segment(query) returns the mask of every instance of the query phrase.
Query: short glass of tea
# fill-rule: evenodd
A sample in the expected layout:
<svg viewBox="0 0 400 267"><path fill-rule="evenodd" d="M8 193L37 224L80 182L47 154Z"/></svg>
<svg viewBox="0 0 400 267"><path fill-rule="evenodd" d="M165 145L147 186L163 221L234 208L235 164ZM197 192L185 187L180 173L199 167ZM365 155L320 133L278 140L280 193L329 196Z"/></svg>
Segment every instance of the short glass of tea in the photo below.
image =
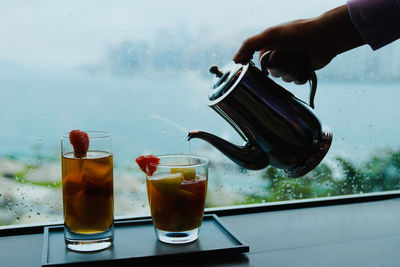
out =
<svg viewBox="0 0 400 267"><path fill-rule="evenodd" d="M146 179L148 198L153 222L156 235L159 240L166 243L175 244L180 244L195 241L198 237L200 227L202 223L206 197L208 177L208 160L202 157L191 155L161 155L163 156L156 156L160 159L159 163L149 163L152 170L151 175L147 174Z"/></svg>
<svg viewBox="0 0 400 267"><path fill-rule="evenodd" d="M66 247L75 251L95 251L104 249L112 245L114 233L113 224L114 213L113 188L113 168L112 137L110 133L106 132L92 131L82 132L74 129L71 133L63 135L61 139L63 207L64 215L64 232Z"/></svg>

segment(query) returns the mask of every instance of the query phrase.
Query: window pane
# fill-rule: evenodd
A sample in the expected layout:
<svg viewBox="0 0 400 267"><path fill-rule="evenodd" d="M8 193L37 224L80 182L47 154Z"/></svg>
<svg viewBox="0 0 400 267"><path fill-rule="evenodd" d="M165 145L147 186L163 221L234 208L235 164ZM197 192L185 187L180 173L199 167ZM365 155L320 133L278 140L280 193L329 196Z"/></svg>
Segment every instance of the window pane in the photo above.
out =
<svg viewBox="0 0 400 267"><path fill-rule="evenodd" d="M60 166L60 135L73 129L109 131L113 133L115 196L115 217L149 214L143 174L133 161L142 154L192 153L209 157L211 161L207 207L225 206L372 192L399 189L400 154L398 136L400 125L397 121L399 114L400 44L396 42L375 52L367 46L338 56L324 69L316 73L319 79L315 110L323 124L329 125L333 132L334 140L327 157L312 173L297 179L290 179L272 166L260 171L249 171L238 167L213 147L203 141L195 139L188 143L186 137L189 130L204 130L218 135L236 144L244 142L233 128L207 105L208 93L213 77L208 71L211 65L223 66L228 63L244 39L270 26L290 20L317 16L327 10L344 3L336 0L320 1L279 0L275 1L251 1L251 5L242 1L144 1L121 1L113 3L107 1L11 2L1 5L0 14L8 27L1 27L0 79L1 83L0 116L0 225L40 223L62 221L61 173ZM302 99L307 100L309 88L276 81Z"/></svg>

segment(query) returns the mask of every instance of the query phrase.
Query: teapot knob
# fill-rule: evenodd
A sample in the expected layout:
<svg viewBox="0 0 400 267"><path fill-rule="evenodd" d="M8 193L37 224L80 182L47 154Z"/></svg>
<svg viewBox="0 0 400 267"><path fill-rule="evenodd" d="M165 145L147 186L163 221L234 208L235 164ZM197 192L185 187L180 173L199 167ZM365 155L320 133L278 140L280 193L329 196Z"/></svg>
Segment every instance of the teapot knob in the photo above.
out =
<svg viewBox="0 0 400 267"><path fill-rule="evenodd" d="M219 78L221 78L223 76L223 72L219 70L217 66L216 65L212 65L214 66L211 66L209 72L210 70L210 73L214 74Z"/></svg>

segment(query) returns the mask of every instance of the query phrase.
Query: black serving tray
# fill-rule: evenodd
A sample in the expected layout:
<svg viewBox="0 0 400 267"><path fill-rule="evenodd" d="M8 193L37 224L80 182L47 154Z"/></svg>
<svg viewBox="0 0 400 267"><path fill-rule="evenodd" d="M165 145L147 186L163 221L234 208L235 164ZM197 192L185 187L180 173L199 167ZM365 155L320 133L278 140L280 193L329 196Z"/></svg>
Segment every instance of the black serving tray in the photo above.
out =
<svg viewBox="0 0 400 267"><path fill-rule="evenodd" d="M106 263L108 265L119 265L125 263L152 263L161 262L165 263L190 258L215 257L249 252L249 246L242 241L224 225L219 217L213 214L204 216L198 240L190 243L178 245L172 244L166 244L158 241L155 235L151 219L141 220L118 221L114 223L114 245L102 251L94 252L76 252L66 248L64 240L64 225L45 227L44 232L42 255L42 266L51 266L74 265L86 266L94 264Z"/></svg>

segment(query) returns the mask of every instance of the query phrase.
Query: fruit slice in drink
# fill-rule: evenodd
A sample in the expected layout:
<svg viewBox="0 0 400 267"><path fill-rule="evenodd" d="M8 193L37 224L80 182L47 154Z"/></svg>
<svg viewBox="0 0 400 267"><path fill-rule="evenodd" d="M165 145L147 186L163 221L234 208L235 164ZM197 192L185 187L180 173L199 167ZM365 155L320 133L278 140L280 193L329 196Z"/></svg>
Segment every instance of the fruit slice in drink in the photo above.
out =
<svg viewBox="0 0 400 267"><path fill-rule="evenodd" d="M70 231L78 233L95 233L105 231L112 225L113 219L113 174L112 170L113 162L112 155L105 152L92 152L88 151L85 158L75 158L73 153L68 153L62 156L62 164L63 188L64 216L66 225Z"/></svg>
<svg viewBox="0 0 400 267"><path fill-rule="evenodd" d="M162 174L148 177L147 182L148 195L154 226L161 230L174 232L185 231L197 228L201 225L204 209L207 184L206 178L198 175L193 179L187 179L182 172L170 174Z"/></svg>
<svg viewBox="0 0 400 267"><path fill-rule="evenodd" d="M171 168L171 173L182 173L184 177L184 179L189 180L195 180L196 178L196 170L193 168Z"/></svg>

